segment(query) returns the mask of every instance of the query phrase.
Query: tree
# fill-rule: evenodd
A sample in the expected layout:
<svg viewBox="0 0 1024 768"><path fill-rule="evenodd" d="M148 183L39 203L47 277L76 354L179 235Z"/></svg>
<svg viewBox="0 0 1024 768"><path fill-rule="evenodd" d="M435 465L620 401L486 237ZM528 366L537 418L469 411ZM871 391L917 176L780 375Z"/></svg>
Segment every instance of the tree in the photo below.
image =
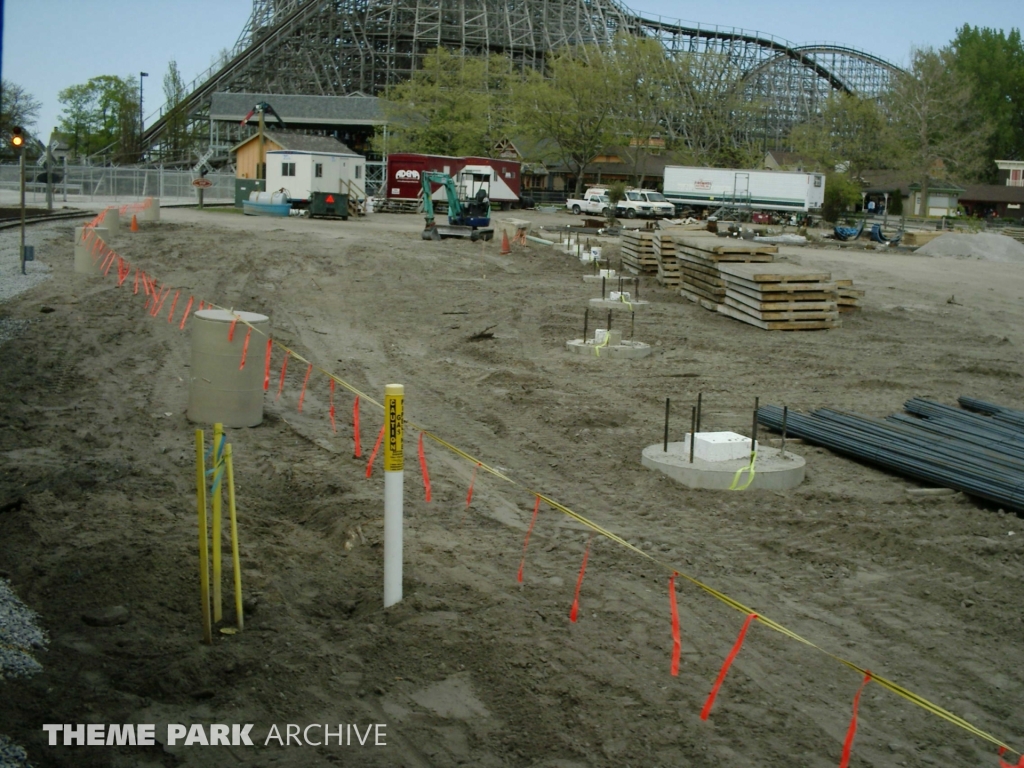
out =
<svg viewBox="0 0 1024 768"><path fill-rule="evenodd" d="M951 44L953 69L972 86L973 94L971 105L975 112L984 116L993 123L993 131L986 148L987 166L985 176L993 181L997 170L993 161L997 159L1024 159L1024 43L1019 29L1013 29L1007 34L1002 31L965 25L958 32Z"/></svg>
<svg viewBox="0 0 1024 768"><path fill-rule="evenodd" d="M547 77L536 71L529 71L523 82L513 89L519 128L539 142L547 140L549 149L575 176L575 195L582 195L584 168L616 139L614 108L620 95L618 75L610 58L605 56L599 47L587 45L564 49L554 54L547 63Z"/></svg>
<svg viewBox="0 0 1024 768"><path fill-rule="evenodd" d="M824 198L821 209L823 220L837 224L842 213L861 200L860 188L847 174L838 172L831 172L826 175Z"/></svg>
<svg viewBox="0 0 1024 768"><path fill-rule="evenodd" d="M864 169L883 166L891 159L892 150L887 121L877 100L844 93L833 93L818 113L808 121L794 126L790 136L791 144L798 153L812 159L822 169L831 171L842 164L851 178L857 178Z"/></svg>
<svg viewBox="0 0 1024 768"><path fill-rule="evenodd" d="M192 137L189 130L185 99L187 95L187 89L174 59L169 62L167 71L163 79L163 88L165 99L165 113L167 117L167 127L164 134L162 152L165 158L176 160L188 157L192 142Z"/></svg>
<svg viewBox="0 0 1024 768"><path fill-rule="evenodd" d="M895 75L886 98L900 165L914 173L921 182L922 215L928 216L929 176L967 180L978 177L984 171L986 150L992 131L990 123L972 109L974 94L972 87L954 68L952 50L923 49L914 51L910 70Z"/></svg>
<svg viewBox="0 0 1024 768"><path fill-rule="evenodd" d="M485 57L464 56L444 49L435 49L424 57L422 67L407 81L393 87L384 98L384 107L389 125L388 152L407 151L446 155L489 155L495 143L503 138L509 123L509 61L499 56Z"/></svg>
<svg viewBox="0 0 1024 768"><path fill-rule="evenodd" d="M608 68L618 76L619 96L616 100L616 129L623 153L631 166L631 181L642 186L643 178L640 167L645 157L652 153L651 139L661 133L665 117L664 105L671 90L670 65L663 46L657 40L624 34L617 36L608 55L611 59Z"/></svg>
<svg viewBox="0 0 1024 768"><path fill-rule="evenodd" d="M134 76L126 79L108 74L90 79L87 83L64 88L57 96L62 108L58 132L69 145L74 156L82 157L103 152L115 163L136 162L139 152L139 120L138 81Z"/></svg>
<svg viewBox="0 0 1024 768"><path fill-rule="evenodd" d="M41 105L37 100L20 85L4 79L0 83L0 142L2 142L2 151L5 155L10 153L7 140L14 126L20 126L28 131L36 123Z"/></svg>

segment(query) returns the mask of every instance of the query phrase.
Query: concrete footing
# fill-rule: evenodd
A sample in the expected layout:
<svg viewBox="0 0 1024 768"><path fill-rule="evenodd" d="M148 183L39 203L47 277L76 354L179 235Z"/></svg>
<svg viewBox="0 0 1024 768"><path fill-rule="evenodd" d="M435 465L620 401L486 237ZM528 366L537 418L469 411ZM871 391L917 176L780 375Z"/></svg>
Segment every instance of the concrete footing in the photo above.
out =
<svg viewBox="0 0 1024 768"><path fill-rule="evenodd" d="M643 300L633 300L626 302L617 299L615 300L609 299L594 298L589 300L589 305L591 309L604 309L619 310L629 312L634 312L643 310L650 306L650 302Z"/></svg>
<svg viewBox="0 0 1024 768"><path fill-rule="evenodd" d="M617 286L619 276L615 269L609 269L605 270L601 270L609 273L603 277L599 274L583 274L583 280L586 283L600 283L605 280L606 285L612 285ZM632 285L632 280L631 278L625 285Z"/></svg>
<svg viewBox="0 0 1024 768"><path fill-rule="evenodd" d="M105 242L108 238L108 231L106 227L96 227L92 228L76 227L74 237L74 271L79 274L96 275L101 275L100 259L94 259L92 250L97 238ZM84 230L86 237L83 242L82 236Z"/></svg>
<svg viewBox="0 0 1024 768"><path fill-rule="evenodd" d="M566 347L571 352L600 359L637 359L649 356L652 352L649 344L628 340L620 340L616 343L612 343L602 346L597 345L593 340L576 339L567 341Z"/></svg>
<svg viewBox="0 0 1024 768"><path fill-rule="evenodd" d="M749 465L749 458L736 460L709 462L695 457L692 465L689 460L689 434L684 442L669 442L667 453L663 449L663 442L649 446L642 450L642 465L661 472L676 481L690 488L728 490L732 484L737 472ZM753 482L746 490L788 490L798 486L803 482L805 471L805 460L789 451L782 457L780 450L760 445L758 449ZM744 472L739 481L740 487L749 480L749 474Z"/></svg>

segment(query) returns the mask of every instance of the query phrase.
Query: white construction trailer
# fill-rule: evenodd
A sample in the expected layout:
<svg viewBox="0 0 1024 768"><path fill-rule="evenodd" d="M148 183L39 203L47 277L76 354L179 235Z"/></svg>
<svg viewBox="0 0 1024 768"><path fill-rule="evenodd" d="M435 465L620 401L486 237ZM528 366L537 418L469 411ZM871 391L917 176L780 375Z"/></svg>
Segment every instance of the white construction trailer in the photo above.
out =
<svg viewBox="0 0 1024 768"><path fill-rule="evenodd" d="M352 153L331 153L290 150L274 150L266 153L267 190L273 192L285 188L290 199L301 204L309 201L312 192L347 193L352 201L360 201L366 199L365 184L365 157Z"/></svg>
<svg viewBox="0 0 1024 768"><path fill-rule="evenodd" d="M723 169L676 166L666 166L664 174L664 196L672 202L696 208L718 209L723 206L754 210L767 210L797 212L806 212L820 208L824 199L825 178L823 174L813 173L739 169Z"/></svg>

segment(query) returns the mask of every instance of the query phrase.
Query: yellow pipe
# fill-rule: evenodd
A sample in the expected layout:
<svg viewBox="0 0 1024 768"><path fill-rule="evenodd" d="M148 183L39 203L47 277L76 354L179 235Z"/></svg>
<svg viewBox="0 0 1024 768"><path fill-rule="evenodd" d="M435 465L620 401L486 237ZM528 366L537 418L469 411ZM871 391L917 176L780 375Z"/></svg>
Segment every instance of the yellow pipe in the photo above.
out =
<svg viewBox="0 0 1024 768"><path fill-rule="evenodd" d="M212 516L213 584L213 622L220 622L222 618L222 572L221 545L222 523L222 495L219 475L223 467L223 457L221 451L221 445L223 437L223 427L221 423L214 423L213 459Z"/></svg>
<svg viewBox="0 0 1024 768"><path fill-rule="evenodd" d="M235 606L237 627L239 631L244 629L243 603L237 523L235 493L233 475L232 446L227 444L225 450L226 481L227 483L233 568Z"/></svg>
<svg viewBox="0 0 1024 768"><path fill-rule="evenodd" d="M195 433L196 457L197 502L199 542L199 560L203 637L205 644L212 644L212 635L209 592L209 559L207 529L206 500L205 485L204 435L203 430L197 429Z"/></svg>

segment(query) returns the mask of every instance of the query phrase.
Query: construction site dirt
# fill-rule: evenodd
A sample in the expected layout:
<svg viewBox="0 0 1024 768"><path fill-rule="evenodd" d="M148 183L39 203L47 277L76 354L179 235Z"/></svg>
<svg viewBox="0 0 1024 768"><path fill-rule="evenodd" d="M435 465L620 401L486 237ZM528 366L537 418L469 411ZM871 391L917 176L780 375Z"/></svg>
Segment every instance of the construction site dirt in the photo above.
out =
<svg viewBox="0 0 1024 768"><path fill-rule="evenodd" d="M306 366L290 365L281 398L274 397L283 355L275 353L263 425L228 431L234 454L246 612L245 631L201 643L193 429L187 418L190 329L147 314L131 282L72 273L72 223L46 223L48 244L35 250L54 276L1 306L0 318L19 321L19 334L0 345L0 569L51 636L36 677L0 682L0 729L26 748L34 766L454 766L553 768L758 765L779 768L837 766L861 675L817 650L754 621L706 722L699 713L746 617L683 579L677 579L682 652L678 677L669 674L673 643L668 588L672 568L693 576L836 655L895 681L1018 749L1024 749L1024 525L1020 517L961 495L914 495L917 483L797 441L786 446L807 460L807 480L788 492L690 490L640 465L642 449L661 440L666 397L672 402L671 440L681 440L700 391L703 429L750 432L754 399L800 411L829 406L884 417L915 395L953 404L963 394L1022 409L1024 264L784 247L781 258L852 279L867 294L836 330L788 333L764 331L708 311L645 278L634 337L654 347L644 360L571 356L564 344L582 335L584 309L597 290L576 258L532 242L502 257L499 242L421 242L422 218L379 214L343 222L243 217L220 211L174 209L136 234L124 231L109 243L123 257L186 296L270 316L275 338L379 400L387 383L405 384L405 417L531 489L547 494L635 545L666 568L542 504L526 552L522 584L516 579L535 498L428 439L425 446L434 499L425 503L413 429L405 435L405 599L386 611L382 606L383 480L379 462L368 480L365 466L383 414L362 403L362 458L353 458L352 395L336 390L337 433L330 428L328 378L314 371L298 413ZM851 766L997 766L996 746L871 683L862 695ZM155 747L48 746L45 723L156 723ZM272 726L386 723L386 746L263 744ZM160 743L166 723L251 723L254 746L190 747ZM91 626L82 615L124 605L113 626ZM568 618L587 544L589 556L575 624ZM535 222L570 222L569 216L515 212ZM601 243L615 267L617 245Z"/></svg>

